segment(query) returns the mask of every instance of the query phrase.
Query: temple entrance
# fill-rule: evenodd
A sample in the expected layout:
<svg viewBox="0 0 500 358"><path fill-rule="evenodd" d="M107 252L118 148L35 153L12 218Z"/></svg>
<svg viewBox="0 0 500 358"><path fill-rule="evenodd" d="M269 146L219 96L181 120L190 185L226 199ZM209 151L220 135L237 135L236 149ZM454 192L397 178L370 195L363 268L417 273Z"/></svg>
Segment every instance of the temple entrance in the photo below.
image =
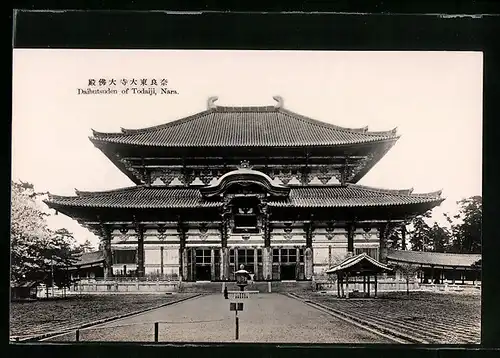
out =
<svg viewBox="0 0 500 358"><path fill-rule="evenodd" d="M281 280L296 280L296 264L289 264L287 265L281 265Z"/></svg>
<svg viewBox="0 0 500 358"><path fill-rule="evenodd" d="M210 281L211 279L211 265L196 265L196 270L195 275L196 281Z"/></svg>
<svg viewBox="0 0 500 358"><path fill-rule="evenodd" d="M238 270L241 265L243 265L245 270L246 270L252 275L254 280L258 281L263 279L262 264L262 249L246 248L233 248L235 249L230 249L229 262L230 279L235 280L234 272Z"/></svg>
<svg viewBox="0 0 500 358"><path fill-rule="evenodd" d="M291 248L276 248L272 250L272 280L301 280L305 279L304 252L303 248L289 247Z"/></svg>

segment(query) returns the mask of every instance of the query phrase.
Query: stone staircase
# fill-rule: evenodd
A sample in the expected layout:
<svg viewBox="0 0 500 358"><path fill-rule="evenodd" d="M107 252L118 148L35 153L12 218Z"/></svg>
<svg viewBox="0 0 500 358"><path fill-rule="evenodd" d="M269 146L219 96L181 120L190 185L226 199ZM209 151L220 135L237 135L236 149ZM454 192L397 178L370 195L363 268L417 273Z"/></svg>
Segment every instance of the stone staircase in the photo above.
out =
<svg viewBox="0 0 500 358"><path fill-rule="evenodd" d="M278 293L299 292L298 293L306 291L313 291L313 283L310 281L276 281L272 283L271 287L273 292Z"/></svg>

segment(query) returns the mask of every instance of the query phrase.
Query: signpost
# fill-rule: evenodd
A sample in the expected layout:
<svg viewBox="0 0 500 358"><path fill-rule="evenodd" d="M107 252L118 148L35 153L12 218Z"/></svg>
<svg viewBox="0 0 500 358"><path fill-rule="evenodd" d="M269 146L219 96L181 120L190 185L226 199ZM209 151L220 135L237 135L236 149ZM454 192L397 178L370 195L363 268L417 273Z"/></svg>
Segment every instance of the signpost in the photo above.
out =
<svg viewBox="0 0 500 358"><path fill-rule="evenodd" d="M237 284L240 288L240 292L232 292L231 299L235 300L249 299L249 292L245 292L244 289L248 282L249 272L245 270L243 265L241 265L239 270L235 272ZM243 302L230 302L230 311L235 311L235 339L238 340L239 338L239 322L238 311L243 311L243 306L244 308Z"/></svg>

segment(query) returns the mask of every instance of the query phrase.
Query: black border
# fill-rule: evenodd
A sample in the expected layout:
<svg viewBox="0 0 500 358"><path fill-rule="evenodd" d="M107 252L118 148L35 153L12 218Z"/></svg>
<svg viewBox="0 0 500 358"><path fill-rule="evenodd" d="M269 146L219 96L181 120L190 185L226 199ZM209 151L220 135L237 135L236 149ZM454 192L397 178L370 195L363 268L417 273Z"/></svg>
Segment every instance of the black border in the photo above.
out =
<svg viewBox="0 0 500 358"><path fill-rule="evenodd" d="M17 11L11 18L15 22L12 45L18 48L126 48L147 49L166 48L189 49L253 49L348 50L442 50L483 51L484 60L483 171L483 235L482 350L472 346L357 346L250 345L188 345L192 354L269 356L298 354L307 356L333 354L384 356L390 355L421 356L470 356L494 351L485 348L500 347L500 299L496 260L500 247L495 222L498 217L498 167L495 154L498 126L500 76L499 72L500 56L499 50L500 16L493 15L454 16L435 14L443 11L435 8L430 15L415 14L293 13L242 13L204 12L196 14L177 14L159 11L153 12L67 11L63 12L39 11ZM63 345L50 344L36 345L10 345L13 354L39 354L47 349L51 356L71 354L84 357L114 354L124 357L140 354L180 355L187 352L183 347L171 346L112 344ZM465 6L451 11L457 13L475 13ZM335 11L353 11L345 7ZM190 10L179 6L177 10ZM9 272L7 261L5 273ZM308 10L306 5L299 10Z"/></svg>

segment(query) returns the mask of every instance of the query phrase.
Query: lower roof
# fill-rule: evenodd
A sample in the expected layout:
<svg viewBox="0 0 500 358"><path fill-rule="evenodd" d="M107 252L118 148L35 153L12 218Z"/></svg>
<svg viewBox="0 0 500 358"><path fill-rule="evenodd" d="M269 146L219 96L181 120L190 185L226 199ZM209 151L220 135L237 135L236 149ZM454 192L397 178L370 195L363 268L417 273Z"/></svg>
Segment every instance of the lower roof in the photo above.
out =
<svg viewBox="0 0 500 358"><path fill-rule="evenodd" d="M410 263L421 265L441 267L470 267L481 260L481 254L470 254L448 253L428 252L397 250L389 250L387 256L387 261Z"/></svg>
<svg viewBox="0 0 500 358"><path fill-rule="evenodd" d="M207 207L219 207L223 205L223 201L204 198L198 187L175 187L138 185L138 186L98 192L88 192L76 191L77 196L62 196L49 194L48 198L44 202L50 207L55 209L63 207L119 208L144 209L188 208ZM270 199L268 203L272 207L292 207L313 208L330 207L334 208L351 207L372 207L395 206L418 204L428 204L432 207L438 205L445 199L441 197L441 191L422 194L414 194L411 190L395 190L381 189L353 184L345 185L317 186L304 186L290 187L289 197Z"/></svg>
<svg viewBox="0 0 500 358"><path fill-rule="evenodd" d="M82 253L79 257L76 262L71 265L71 267L80 267L86 265L99 264L103 262L104 262L104 258L103 253L102 251L96 251L92 252Z"/></svg>

